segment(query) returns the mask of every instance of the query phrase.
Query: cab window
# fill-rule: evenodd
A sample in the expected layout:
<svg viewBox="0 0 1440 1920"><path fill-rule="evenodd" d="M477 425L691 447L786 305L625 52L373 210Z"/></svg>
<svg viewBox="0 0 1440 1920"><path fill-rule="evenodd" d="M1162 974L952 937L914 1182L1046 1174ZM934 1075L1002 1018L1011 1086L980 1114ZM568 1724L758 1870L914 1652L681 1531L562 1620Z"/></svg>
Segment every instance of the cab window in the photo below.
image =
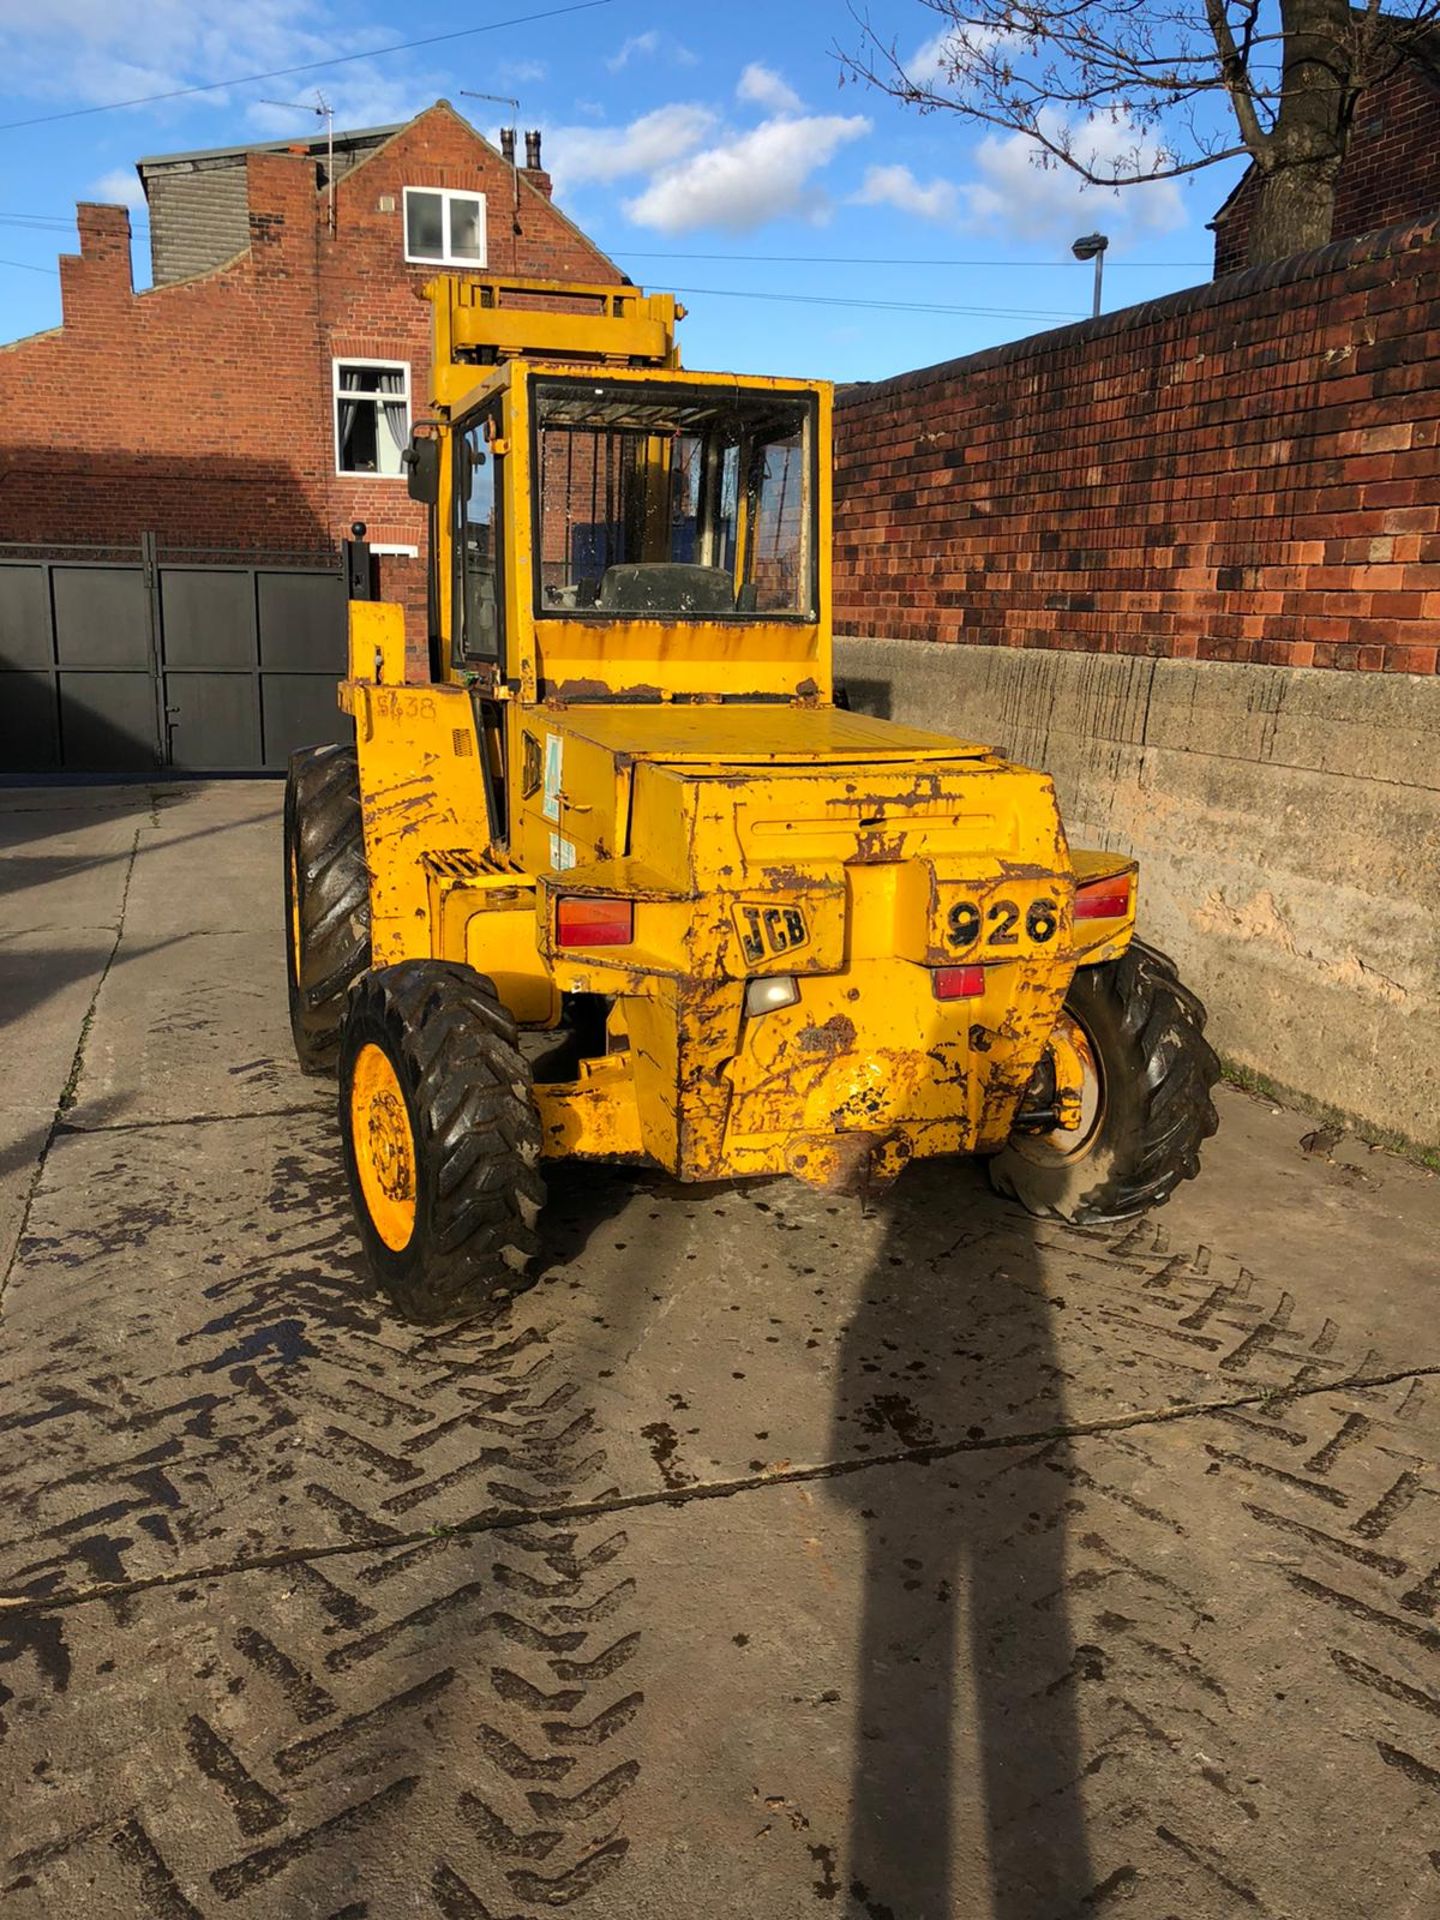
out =
<svg viewBox="0 0 1440 1920"><path fill-rule="evenodd" d="M691 619L816 617L813 396L729 388L708 389L541 377L535 385L535 466L538 516L536 610L541 616Z"/></svg>
<svg viewBox="0 0 1440 1920"><path fill-rule="evenodd" d="M491 444L498 437L496 416L488 415L468 426L457 436L454 624L456 664L467 660L499 664L502 656L502 590L500 574L499 465Z"/></svg>

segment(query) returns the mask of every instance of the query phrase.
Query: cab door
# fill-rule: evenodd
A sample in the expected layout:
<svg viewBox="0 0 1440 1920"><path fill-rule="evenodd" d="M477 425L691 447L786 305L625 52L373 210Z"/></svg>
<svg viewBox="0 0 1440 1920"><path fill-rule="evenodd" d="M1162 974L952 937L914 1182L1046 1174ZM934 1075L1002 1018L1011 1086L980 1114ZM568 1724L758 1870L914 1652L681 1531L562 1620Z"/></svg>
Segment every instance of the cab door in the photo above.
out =
<svg viewBox="0 0 1440 1920"><path fill-rule="evenodd" d="M504 460L500 404L498 398L454 429L454 514L451 665L471 683L493 844L508 844L508 772L503 720L507 673L503 522Z"/></svg>

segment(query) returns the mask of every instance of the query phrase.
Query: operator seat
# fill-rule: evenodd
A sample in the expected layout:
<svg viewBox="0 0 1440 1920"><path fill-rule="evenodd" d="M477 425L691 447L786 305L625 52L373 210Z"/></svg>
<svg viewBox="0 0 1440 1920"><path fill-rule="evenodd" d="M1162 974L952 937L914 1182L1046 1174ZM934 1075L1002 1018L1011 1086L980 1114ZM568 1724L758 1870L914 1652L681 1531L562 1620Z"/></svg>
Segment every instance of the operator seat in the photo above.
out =
<svg viewBox="0 0 1440 1920"><path fill-rule="evenodd" d="M608 567L601 580L596 605L602 611L663 614L702 613L730 614L737 610L732 576L727 569L687 563L657 562L621 564Z"/></svg>

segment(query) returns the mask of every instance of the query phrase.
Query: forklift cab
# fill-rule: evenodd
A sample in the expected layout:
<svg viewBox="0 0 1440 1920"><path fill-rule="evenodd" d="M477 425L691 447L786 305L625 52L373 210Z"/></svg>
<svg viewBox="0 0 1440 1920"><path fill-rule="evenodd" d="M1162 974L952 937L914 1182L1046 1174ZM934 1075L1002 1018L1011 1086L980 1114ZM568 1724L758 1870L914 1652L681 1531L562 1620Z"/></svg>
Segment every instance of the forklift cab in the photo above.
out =
<svg viewBox="0 0 1440 1920"><path fill-rule="evenodd" d="M820 394L813 388L780 393L736 381L698 384L692 376L574 376L512 363L441 433L417 433L406 457L411 495L435 509L435 611L450 672L493 670L502 681L529 651L563 654L565 640L542 623L817 622L819 597L818 460ZM503 578L507 552L518 577Z"/></svg>
<svg viewBox="0 0 1440 1920"><path fill-rule="evenodd" d="M405 458L412 496L430 505L430 644L432 681L467 686L475 707L494 846L510 846L515 789L508 775L522 753L515 704L703 702L829 703L829 630L830 388L820 383L684 372L673 347L673 306L656 321L643 317L659 297L607 290L606 302L640 304L594 323L608 351L585 364L576 316L505 307L474 308L471 288L448 278L432 289L437 328L435 419L419 429ZM468 360L464 342L508 328L518 350L508 358L492 343ZM547 321L568 328L568 357L544 358ZM616 344L650 348L619 354Z"/></svg>

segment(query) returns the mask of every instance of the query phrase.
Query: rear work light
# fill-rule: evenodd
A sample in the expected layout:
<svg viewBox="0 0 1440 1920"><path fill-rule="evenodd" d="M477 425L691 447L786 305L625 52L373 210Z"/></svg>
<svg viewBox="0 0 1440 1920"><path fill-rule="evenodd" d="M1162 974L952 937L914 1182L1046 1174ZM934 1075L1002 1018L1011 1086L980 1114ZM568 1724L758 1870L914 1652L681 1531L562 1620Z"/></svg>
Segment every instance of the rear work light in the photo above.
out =
<svg viewBox="0 0 1440 1920"><path fill-rule="evenodd" d="M936 999L944 1001L981 997L985 989L985 969L983 965L974 964L941 968L932 972L933 993Z"/></svg>
<svg viewBox="0 0 1440 1920"><path fill-rule="evenodd" d="M745 1011L752 1017L796 1004L800 998L798 982L794 976L771 975L748 980L745 997Z"/></svg>
<svg viewBox="0 0 1440 1920"><path fill-rule="evenodd" d="M1077 887L1074 909L1075 920L1093 920L1126 917L1131 907L1133 876L1128 873L1096 880Z"/></svg>
<svg viewBox="0 0 1440 1920"><path fill-rule="evenodd" d="M557 903L556 932L558 946L588 948L630 945L634 937L634 905L630 900L584 896L561 896Z"/></svg>

